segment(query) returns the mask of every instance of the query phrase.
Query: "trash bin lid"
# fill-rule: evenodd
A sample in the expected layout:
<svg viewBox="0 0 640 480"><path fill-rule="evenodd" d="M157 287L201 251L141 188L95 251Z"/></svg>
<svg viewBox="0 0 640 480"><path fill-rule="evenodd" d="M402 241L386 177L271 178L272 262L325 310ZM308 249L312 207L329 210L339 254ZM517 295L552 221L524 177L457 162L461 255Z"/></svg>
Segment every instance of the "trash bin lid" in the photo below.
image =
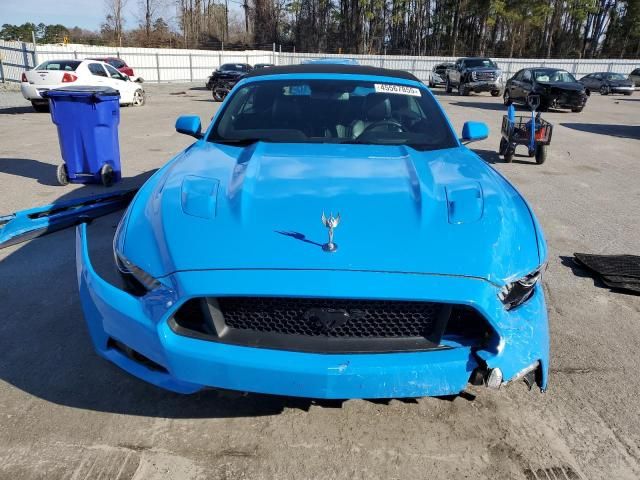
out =
<svg viewBox="0 0 640 480"><path fill-rule="evenodd" d="M107 97L120 97L119 91L109 87L89 86L76 86L70 87L63 87L50 90L40 93L43 97L47 98L51 97L56 98L68 97L85 98L92 98L97 99Z"/></svg>

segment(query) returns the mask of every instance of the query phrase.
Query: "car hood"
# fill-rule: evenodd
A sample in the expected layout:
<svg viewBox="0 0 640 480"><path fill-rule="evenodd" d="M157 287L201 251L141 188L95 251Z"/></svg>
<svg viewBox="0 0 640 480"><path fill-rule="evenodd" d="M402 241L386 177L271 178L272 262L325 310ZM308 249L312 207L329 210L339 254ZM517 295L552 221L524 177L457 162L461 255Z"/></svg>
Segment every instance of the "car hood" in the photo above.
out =
<svg viewBox="0 0 640 480"><path fill-rule="evenodd" d="M537 237L531 214L524 200L506 180L465 147L423 152L402 146L257 143L247 147L225 146L199 141L160 171L143 187L128 212L124 252L130 260L157 278L178 271L205 269L318 269L426 273L480 277L499 284L532 271L539 263ZM335 230L336 253L325 252L322 248L329 235L321 220L322 213L340 215L340 223Z"/></svg>

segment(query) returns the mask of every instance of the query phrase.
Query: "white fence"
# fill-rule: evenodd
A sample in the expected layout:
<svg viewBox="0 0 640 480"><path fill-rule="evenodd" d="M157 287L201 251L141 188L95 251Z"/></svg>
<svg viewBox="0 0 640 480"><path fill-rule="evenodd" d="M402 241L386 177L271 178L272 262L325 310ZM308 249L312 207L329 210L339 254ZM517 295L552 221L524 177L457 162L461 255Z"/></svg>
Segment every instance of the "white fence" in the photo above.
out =
<svg viewBox="0 0 640 480"><path fill-rule="evenodd" d="M134 69L136 73L147 81L158 82L167 82L204 81L214 68L224 63L271 63L279 65L297 64L305 60L330 57L355 59L361 64L410 71L423 81L428 81L431 69L438 63L455 61L454 57L400 56L390 55L342 55L299 53L254 50L246 51L222 51L200 50L97 47L84 45L37 45L35 49L32 43L14 42L0 41L0 82L19 82L22 71L32 68L38 63L49 59L60 58L75 58L79 59L95 56L113 56L121 58ZM600 71L612 71L627 74L640 65L640 60L600 59L528 59L496 58L495 60L508 76L525 67L542 66L561 68L573 73L578 78L589 73Z"/></svg>

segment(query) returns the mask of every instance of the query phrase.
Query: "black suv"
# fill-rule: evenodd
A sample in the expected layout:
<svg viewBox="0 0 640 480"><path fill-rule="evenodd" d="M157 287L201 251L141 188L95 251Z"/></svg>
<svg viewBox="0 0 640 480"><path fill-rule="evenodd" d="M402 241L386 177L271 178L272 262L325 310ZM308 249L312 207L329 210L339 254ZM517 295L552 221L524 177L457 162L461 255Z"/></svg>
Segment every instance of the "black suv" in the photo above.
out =
<svg viewBox="0 0 640 480"><path fill-rule="evenodd" d="M230 87L232 87L245 75L252 70L251 65L238 63L228 63L222 65L217 69L212 72L207 81L206 86L207 89L213 89L214 85L218 83L224 83Z"/></svg>
<svg viewBox="0 0 640 480"><path fill-rule="evenodd" d="M454 66L448 69L445 81L446 92L451 93L453 88L457 88L459 95L467 95L471 92L490 92L492 96L496 97L502 95L503 85L502 72L494 61L489 58L479 57L467 57L456 60Z"/></svg>

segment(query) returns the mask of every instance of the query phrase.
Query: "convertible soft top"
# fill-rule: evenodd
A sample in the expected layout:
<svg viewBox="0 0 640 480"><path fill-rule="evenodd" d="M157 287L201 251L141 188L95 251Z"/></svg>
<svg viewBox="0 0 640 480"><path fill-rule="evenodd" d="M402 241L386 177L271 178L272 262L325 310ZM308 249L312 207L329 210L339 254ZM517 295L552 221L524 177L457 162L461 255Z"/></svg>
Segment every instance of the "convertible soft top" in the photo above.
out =
<svg viewBox="0 0 640 480"><path fill-rule="evenodd" d="M337 64L302 64L298 65L276 66L265 69L254 70L243 77L245 78L286 74L346 74L357 75L380 76L396 78L415 81L421 81L410 72L368 66Z"/></svg>

